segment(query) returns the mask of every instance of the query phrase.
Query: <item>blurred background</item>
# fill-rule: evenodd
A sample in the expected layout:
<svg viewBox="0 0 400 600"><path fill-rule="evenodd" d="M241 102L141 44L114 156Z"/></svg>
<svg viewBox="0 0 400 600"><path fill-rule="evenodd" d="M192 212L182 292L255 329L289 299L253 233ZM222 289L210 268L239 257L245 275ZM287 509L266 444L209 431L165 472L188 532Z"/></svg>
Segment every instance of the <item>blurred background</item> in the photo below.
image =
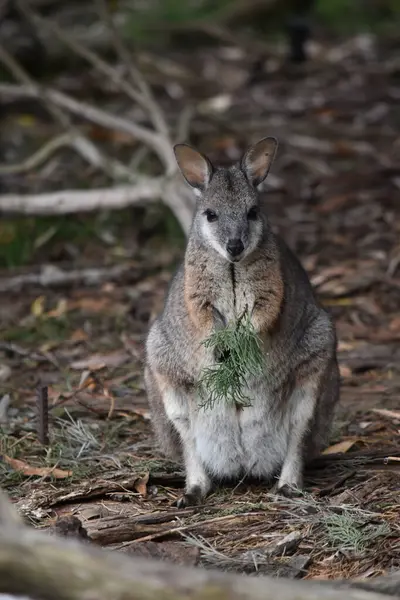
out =
<svg viewBox="0 0 400 600"><path fill-rule="evenodd" d="M90 1L0 0L0 411L2 454L25 465L1 464L2 484L18 496L27 494L36 469L60 467L62 477L85 477L115 468L129 467L154 455L148 436L148 414L142 379L143 341L151 318L160 310L168 281L183 253L195 200L177 173L171 146L178 141L189 142L221 164L237 160L247 145L269 134L279 138L278 154L262 193L273 225L301 258L324 305L331 310L337 323L343 391L343 412L335 440L347 439L347 447L364 448L398 440L398 422L367 411L397 408L400 389L400 3L394 0L97 0ZM49 447L43 452L36 438L36 386L47 386L51 406ZM370 414L361 424L357 410Z"/></svg>

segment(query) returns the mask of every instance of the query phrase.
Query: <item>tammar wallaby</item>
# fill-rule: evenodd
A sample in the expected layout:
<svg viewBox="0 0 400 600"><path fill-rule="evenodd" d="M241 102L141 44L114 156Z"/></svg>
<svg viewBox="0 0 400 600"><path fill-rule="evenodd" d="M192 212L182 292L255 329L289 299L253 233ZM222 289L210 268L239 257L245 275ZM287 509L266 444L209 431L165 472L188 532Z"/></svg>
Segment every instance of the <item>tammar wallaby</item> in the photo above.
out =
<svg viewBox="0 0 400 600"><path fill-rule="evenodd" d="M257 192L257 186L266 178L276 152L277 140L268 136L249 148L238 164L228 168L214 167L208 158L186 144L176 145L174 149L179 168L197 196L197 204L183 262L172 280L163 311L151 326L146 343L145 382L156 436L165 454L173 458L183 458L186 476L186 493L177 501L180 507L202 503L214 482L240 479L247 476L264 480L278 479L276 491L285 495L299 492L305 463L316 456L327 443L335 406L339 395L339 375L336 354L336 334L331 318L316 300L307 275L297 259L281 238L273 233ZM252 323L261 340L265 363L262 374L247 381L247 396L251 401L248 407L240 407L220 401L210 408L199 407L198 382L203 368L217 363L212 351L202 343L215 329L235 321L248 307Z"/></svg>

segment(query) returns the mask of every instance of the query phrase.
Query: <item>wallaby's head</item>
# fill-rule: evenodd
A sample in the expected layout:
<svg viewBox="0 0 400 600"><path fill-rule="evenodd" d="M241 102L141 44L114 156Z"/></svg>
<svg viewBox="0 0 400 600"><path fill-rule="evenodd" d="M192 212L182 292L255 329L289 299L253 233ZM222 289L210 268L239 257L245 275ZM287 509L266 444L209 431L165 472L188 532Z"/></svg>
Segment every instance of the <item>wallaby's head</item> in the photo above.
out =
<svg viewBox="0 0 400 600"><path fill-rule="evenodd" d="M193 225L193 234L200 236L201 240L230 262L238 262L255 250L262 239L264 228L264 221L259 206L257 187L267 176L277 148L277 139L270 137L266 137L248 149L238 164L228 168L215 168L208 158L190 146L183 144L175 145L174 150L178 165L187 182L192 186L198 198Z"/></svg>

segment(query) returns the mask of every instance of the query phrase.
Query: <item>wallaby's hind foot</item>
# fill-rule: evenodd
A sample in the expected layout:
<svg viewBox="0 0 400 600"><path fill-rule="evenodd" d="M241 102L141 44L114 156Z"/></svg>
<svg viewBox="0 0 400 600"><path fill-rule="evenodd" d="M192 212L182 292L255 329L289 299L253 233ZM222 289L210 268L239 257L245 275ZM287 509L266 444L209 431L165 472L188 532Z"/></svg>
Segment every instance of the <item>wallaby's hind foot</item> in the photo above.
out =
<svg viewBox="0 0 400 600"><path fill-rule="evenodd" d="M302 488L298 486L291 485L284 483L286 484L281 485L278 483L272 488L271 492L278 495L282 496L286 498L294 498L302 496Z"/></svg>
<svg viewBox="0 0 400 600"><path fill-rule="evenodd" d="M206 496L202 492L200 486L193 486L187 491L177 500L176 504L177 508L181 509L192 506L198 506L202 504Z"/></svg>

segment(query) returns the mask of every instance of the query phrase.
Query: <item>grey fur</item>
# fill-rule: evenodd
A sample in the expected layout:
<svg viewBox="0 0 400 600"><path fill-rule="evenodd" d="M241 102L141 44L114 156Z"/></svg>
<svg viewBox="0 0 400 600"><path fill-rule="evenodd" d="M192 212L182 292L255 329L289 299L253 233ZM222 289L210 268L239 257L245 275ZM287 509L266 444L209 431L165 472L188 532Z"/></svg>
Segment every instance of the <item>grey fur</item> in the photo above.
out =
<svg viewBox="0 0 400 600"><path fill-rule="evenodd" d="M273 234L255 186L268 174L276 146L269 137L249 150L240 164L229 168L215 168L200 153L196 157L196 173L190 172L191 184L201 190L184 259L171 283L162 313L151 326L146 345L145 380L155 434L164 452L176 460L183 456L186 472L186 492L178 505L183 506L202 501L210 489L213 480L237 478L247 475L268 479L279 476L278 488L283 494L301 487L304 463L316 456L327 443L334 411L339 395L339 374L336 356L336 336L332 320L316 299L307 275L297 259L281 238ZM240 314L246 305L252 310L252 320L263 341L265 356L265 372L262 377L248 382L248 394L252 399L252 407L239 409L219 404L211 409L199 409L194 389L202 368L214 362L214 357L201 343L215 327L220 327ZM225 249L230 238L240 238L244 246L243 254L234 263ZM184 147L177 161L186 177L194 150L187 159ZM205 210L211 210L219 216L217 221L208 223ZM248 219L248 211L256 205L259 211L257 218ZM202 175L202 160L206 161L203 182L195 178Z"/></svg>

